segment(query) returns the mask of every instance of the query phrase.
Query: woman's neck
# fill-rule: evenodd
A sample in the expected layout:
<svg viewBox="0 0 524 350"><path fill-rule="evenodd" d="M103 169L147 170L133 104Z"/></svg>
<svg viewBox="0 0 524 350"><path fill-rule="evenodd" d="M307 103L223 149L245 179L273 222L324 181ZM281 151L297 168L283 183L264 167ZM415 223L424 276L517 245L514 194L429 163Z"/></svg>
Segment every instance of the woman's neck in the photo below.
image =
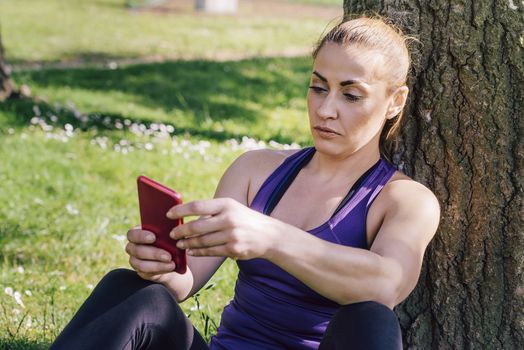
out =
<svg viewBox="0 0 524 350"><path fill-rule="evenodd" d="M377 144L377 147L364 147L355 152L350 154L330 155L317 150L307 167L319 177L331 181L347 181L348 177L358 177L375 164L380 158L380 151Z"/></svg>

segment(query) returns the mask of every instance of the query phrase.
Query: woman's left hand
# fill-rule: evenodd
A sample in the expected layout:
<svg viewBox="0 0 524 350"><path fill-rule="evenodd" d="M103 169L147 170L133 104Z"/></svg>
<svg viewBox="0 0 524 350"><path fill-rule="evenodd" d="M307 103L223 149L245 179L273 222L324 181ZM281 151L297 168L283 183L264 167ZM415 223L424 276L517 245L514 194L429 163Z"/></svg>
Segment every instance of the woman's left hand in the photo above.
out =
<svg viewBox="0 0 524 350"><path fill-rule="evenodd" d="M167 217L173 219L182 218L188 216L200 216L199 219L175 227L171 232L171 237L178 240L177 246L182 249L187 249L187 254L195 256L221 256L244 260L256 258L267 258L277 240L279 221L257 212L230 198L218 198L210 200L195 201L175 206L168 211Z"/></svg>

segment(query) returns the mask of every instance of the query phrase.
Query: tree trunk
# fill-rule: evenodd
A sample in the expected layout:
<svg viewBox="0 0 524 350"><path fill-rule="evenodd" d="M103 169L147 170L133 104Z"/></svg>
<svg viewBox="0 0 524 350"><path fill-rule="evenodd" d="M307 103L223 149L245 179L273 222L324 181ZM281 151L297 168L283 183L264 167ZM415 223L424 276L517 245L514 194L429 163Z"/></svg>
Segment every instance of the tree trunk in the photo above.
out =
<svg viewBox="0 0 524 350"><path fill-rule="evenodd" d="M14 85L12 81L9 76L9 69L5 63L4 56L4 51L2 43L1 36L0 37L0 102L8 98L13 94L14 90Z"/></svg>
<svg viewBox="0 0 524 350"><path fill-rule="evenodd" d="M498 0L435 0L425 1L403 0L344 0L345 14L373 11L401 21L407 32L417 36L423 44L418 47L412 78L411 102L407 111L400 150L395 156L396 162L407 174L434 190L442 205L442 219L438 233L428 249L418 286L409 298L396 309L401 322L406 348L421 349L522 349L524 345L524 218L523 200L524 170L524 15L524 1Z"/></svg>

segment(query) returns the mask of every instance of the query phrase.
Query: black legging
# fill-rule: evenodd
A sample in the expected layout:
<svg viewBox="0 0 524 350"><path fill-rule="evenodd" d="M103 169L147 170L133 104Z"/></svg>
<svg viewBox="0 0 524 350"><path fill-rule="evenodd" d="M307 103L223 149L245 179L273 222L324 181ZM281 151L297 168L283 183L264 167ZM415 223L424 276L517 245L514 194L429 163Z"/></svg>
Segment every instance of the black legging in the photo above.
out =
<svg viewBox="0 0 524 350"><path fill-rule="evenodd" d="M52 345L51 350L67 349L126 350L136 349L202 350L209 349L207 344L185 315L174 298L163 285L150 282L141 278L133 271L125 269L117 269L107 274L101 281ZM395 350L402 349L400 328L395 314L384 305L374 302L362 302L343 306L334 314L318 350L348 349L383 350Z"/></svg>

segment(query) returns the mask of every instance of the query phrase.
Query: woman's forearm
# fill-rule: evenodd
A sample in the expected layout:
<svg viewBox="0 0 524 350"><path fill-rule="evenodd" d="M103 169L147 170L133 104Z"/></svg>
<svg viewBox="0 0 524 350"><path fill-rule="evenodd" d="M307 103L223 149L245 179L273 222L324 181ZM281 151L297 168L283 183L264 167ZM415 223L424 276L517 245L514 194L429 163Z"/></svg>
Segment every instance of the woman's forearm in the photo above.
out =
<svg viewBox="0 0 524 350"><path fill-rule="evenodd" d="M175 297L178 302L182 302L200 290L209 280L221 265L225 259L222 257L196 257L187 256L187 270L185 274L172 273L162 282L170 291Z"/></svg>
<svg viewBox="0 0 524 350"><path fill-rule="evenodd" d="M367 300L375 300L393 308L398 296L397 283L400 267L390 260L368 250L344 246L325 241L293 226L282 222L280 226L278 243L273 245L266 258L300 280L318 293L342 305Z"/></svg>
<svg viewBox="0 0 524 350"><path fill-rule="evenodd" d="M170 273L165 275L161 281L158 281L161 283L167 288L177 301L177 302L181 302L191 296L191 292L193 288L194 281L192 272L189 267L189 265L185 274L179 274L175 272Z"/></svg>

